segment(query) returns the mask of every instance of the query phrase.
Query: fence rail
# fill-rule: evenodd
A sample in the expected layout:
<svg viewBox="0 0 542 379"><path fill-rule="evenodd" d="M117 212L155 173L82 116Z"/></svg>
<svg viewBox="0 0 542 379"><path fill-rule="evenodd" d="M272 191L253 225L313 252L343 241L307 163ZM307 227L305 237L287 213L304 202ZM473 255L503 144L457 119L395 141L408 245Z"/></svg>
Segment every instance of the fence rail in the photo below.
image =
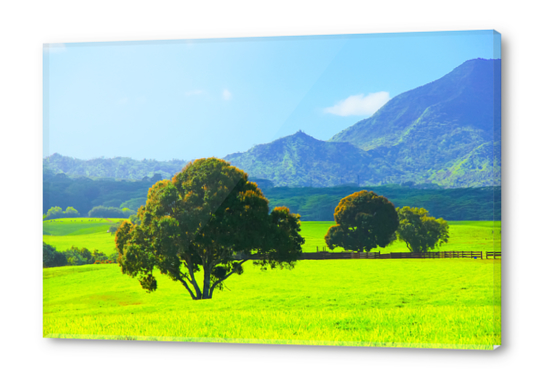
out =
<svg viewBox="0 0 542 379"><path fill-rule="evenodd" d="M501 259L501 252L466 251L443 251L441 252L393 252L385 254L381 254L380 252L371 252L367 253L361 252L347 252L333 253L327 252L303 253L301 259L304 260L342 259L431 259L448 258L491 259Z"/></svg>
<svg viewBox="0 0 542 379"><path fill-rule="evenodd" d="M300 260L315 260L338 259L431 259L448 258L491 259L501 259L501 252L464 251L421 252L393 252L385 254L381 254L381 252L371 252L367 253L363 252L344 252L332 253L325 251L318 251L320 252L306 253L302 253ZM254 255L250 256L239 256L235 258L237 259L259 260L263 258L258 255Z"/></svg>

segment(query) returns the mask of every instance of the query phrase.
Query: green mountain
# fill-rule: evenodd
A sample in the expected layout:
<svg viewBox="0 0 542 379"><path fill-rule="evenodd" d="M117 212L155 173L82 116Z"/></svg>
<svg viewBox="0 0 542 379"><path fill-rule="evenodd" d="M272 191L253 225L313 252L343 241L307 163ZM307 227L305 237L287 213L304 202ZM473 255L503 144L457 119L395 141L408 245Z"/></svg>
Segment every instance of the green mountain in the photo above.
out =
<svg viewBox="0 0 542 379"><path fill-rule="evenodd" d="M181 160L160 161L143 159L145 160L140 161L129 158L120 157L107 159L103 158L84 160L68 157L56 153L43 159L44 172L54 174L65 174L72 177L107 178L134 180L139 180L146 177L152 177L158 173L163 178L169 178L181 170L189 162Z"/></svg>
<svg viewBox="0 0 542 379"><path fill-rule="evenodd" d="M392 99L370 118L363 120L337 134L328 141L320 141L300 132L266 144L256 146L246 152L228 155L224 158L255 177L272 180L276 186L332 186L347 183L366 185L376 185L411 182L418 184L434 184L449 187L475 187L500 185L500 84L501 60L474 59L466 62L438 80L399 95Z"/></svg>
<svg viewBox="0 0 542 379"><path fill-rule="evenodd" d="M306 187L327 187L347 183L357 183L359 174L363 176L359 180L364 182L376 180L376 173L368 166L369 160L369 154L349 143L320 141L300 131L293 135L278 139L270 143L258 145L252 148L245 153L237 153L228 155L224 159L247 172L250 176L271 180L275 186Z"/></svg>
<svg viewBox="0 0 542 379"><path fill-rule="evenodd" d="M409 180L419 183L431 182L450 187L483 186L500 185L501 97L501 60L476 59L467 61L440 79L397 96L391 100L372 116L342 131L329 140L336 142L348 142L370 153L375 162L384 161L403 172L400 178L387 177L386 182Z"/></svg>
<svg viewBox="0 0 542 379"><path fill-rule="evenodd" d="M500 186L501 135L500 130L500 88L501 60L474 59L464 63L442 78L394 97L371 117L348 127L327 141L320 141L301 132L264 144L256 146L244 153L229 154L225 159L267 185L297 187L328 187L349 184L368 186L409 183L425 186L464 187ZM81 160L55 154L44 159L44 173L65 174L71 177L108 178L136 180L158 174L162 177L169 178L182 169L188 162L180 160L163 162L152 160L139 161L127 158Z"/></svg>

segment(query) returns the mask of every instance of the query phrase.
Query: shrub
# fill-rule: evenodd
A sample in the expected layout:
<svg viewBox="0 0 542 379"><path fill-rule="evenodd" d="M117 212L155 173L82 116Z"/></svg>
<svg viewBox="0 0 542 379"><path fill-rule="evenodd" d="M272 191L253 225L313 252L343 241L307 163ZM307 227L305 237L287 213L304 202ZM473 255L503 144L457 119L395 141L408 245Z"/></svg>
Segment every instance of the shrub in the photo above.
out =
<svg viewBox="0 0 542 379"><path fill-rule="evenodd" d="M53 246L43 243L43 268L51 267L55 267L64 266L68 264L66 257L63 253L57 251Z"/></svg>
<svg viewBox="0 0 542 379"><path fill-rule="evenodd" d="M121 209L113 207L96 206L89 211L88 215L89 217L106 218L125 218L125 215Z"/></svg>
<svg viewBox="0 0 542 379"><path fill-rule="evenodd" d="M56 267L69 265L73 266L97 263L104 263L112 259L102 252L95 250L91 253L89 249L83 248L80 249L73 246L69 249L63 252L58 252L53 246L43 243L43 267Z"/></svg>

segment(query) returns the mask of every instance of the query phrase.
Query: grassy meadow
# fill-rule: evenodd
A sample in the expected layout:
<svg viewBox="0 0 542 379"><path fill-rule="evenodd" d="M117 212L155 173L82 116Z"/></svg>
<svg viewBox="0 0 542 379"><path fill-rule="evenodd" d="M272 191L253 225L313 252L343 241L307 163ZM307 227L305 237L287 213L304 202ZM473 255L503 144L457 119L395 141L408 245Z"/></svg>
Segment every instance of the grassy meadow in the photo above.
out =
<svg viewBox="0 0 542 379"><path fill-rule="evenodd" d="M109 256L115 252L114 234L108 233L108 228L123 219L85 218L66 218L49 220L43 222L43 241L48 244L54 246L57 250L62 251L66 250L74 246L80 248L84 247L92 251L97 249Z"/></svg>
<svg viewBox="0 0 542 379"><path fill-rule="evenodd" d="M299 261L293 270L261 270L249 262L245 263L245 274L227 279L224 291L216 291L212 300L193 301L182 286L157 273L158 290L150 294L144 291L137 280L121 274L117 264L56 267L44 269L43 333L45 337L63 338L117 339L329 345L490 349L500 344L500 260L438 259L434 260L399 259L395 260L349 260ZM62 219L43 222L44 241L61 250L74 246L100 250L107 254L114 253L114 238L106 231L117 219ZM470 222L450 222L451 242L441 250L500 250L500 223ZM323 237L332 222L302 222L302 233L306 239L304 250L310 252L323 245ZM405 246L397 242L386 251L407 251ZM492 238L496 234L499 249L494 248Z"/></svg>
<svg viewBox="0 0 542 379"><path fill-rule="evenodd" d="M114 235L107 233L108 228L121 219L75 218L73 219L56 219L43 222L44 242L49 244L62 251L74 246L81 248L85 247L90 250L98 249L108 255L115 253ZM444 251L500 251L501 232L500 234L501 221L449 221L450 231L450 241L438 249ZM324 237L330 226L334 225L334 222L324 221L304 221L302 225L301 233L305 239L305 243L302 247L304 252L315 252L322 249L325 245ZM408 252L405 242L396 241L385 248L374 249L382 253L397 252ZM334 250L334 252L345 251L341 247Z"/></svg>
<svg viewBox="0 0 542 379"><path fill-rule="evenodd" d="M436 249L440 251L501 251L501 221L448 221L450 232L450 237L449 242ZM334 222L323 221L307 222L302 222L302 234L305 239L305 243L303 246L303 252L315 252L317 248L321 251L325 244L324 237L329 227L335 224ZM409 251L405 243L400 241L396 241L385 248L378 248L374 250L382 253L397 252L407 252ZM345 251L340 247L332 251L334 252Z"/></svg>
<svg viewBox="0 0 542 379"><path fill-rule="evenodd" d="M44 336L62 338L132 339L145 340L279 343L292 344L491 349L500 343L500 305L495 298L493 272L500 261L486 260L441 259L437 260L356 260L300 261L293 270L261 270L248 263L245 274L228 279L224 291L216 292L212 300L193 301L181 285L158 274L158 290L150 294L143 291L136 280L122 274L117 265L95 265L64 267L44 269Z"/></svg>

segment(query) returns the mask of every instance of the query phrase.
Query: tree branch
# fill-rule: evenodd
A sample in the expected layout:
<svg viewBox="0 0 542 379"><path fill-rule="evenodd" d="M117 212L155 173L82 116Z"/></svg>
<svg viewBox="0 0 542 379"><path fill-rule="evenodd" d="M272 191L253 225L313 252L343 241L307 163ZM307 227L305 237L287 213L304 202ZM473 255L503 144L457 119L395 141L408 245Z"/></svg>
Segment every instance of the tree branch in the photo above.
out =
<svg viewBox="0 0 542 379"><path fill-rule="evenodd" d="M224 278L220 279L214 283L213 284L211 287L210 292L210 296L212 296L214 290L217 285L225 280L229 277L234 273L236 272L236 270L232 270L231 272L227 274ZM248 259L245 259L239 263L239 266L248 261Z"/></svg>
<svg viewBox="0 0 542 379"><path fill-rule="evenodd" d="M192 291L186 282L182 277L179 277L179 280L187 290L191 296L193 300L195 300L197 299Z"/></svg>

